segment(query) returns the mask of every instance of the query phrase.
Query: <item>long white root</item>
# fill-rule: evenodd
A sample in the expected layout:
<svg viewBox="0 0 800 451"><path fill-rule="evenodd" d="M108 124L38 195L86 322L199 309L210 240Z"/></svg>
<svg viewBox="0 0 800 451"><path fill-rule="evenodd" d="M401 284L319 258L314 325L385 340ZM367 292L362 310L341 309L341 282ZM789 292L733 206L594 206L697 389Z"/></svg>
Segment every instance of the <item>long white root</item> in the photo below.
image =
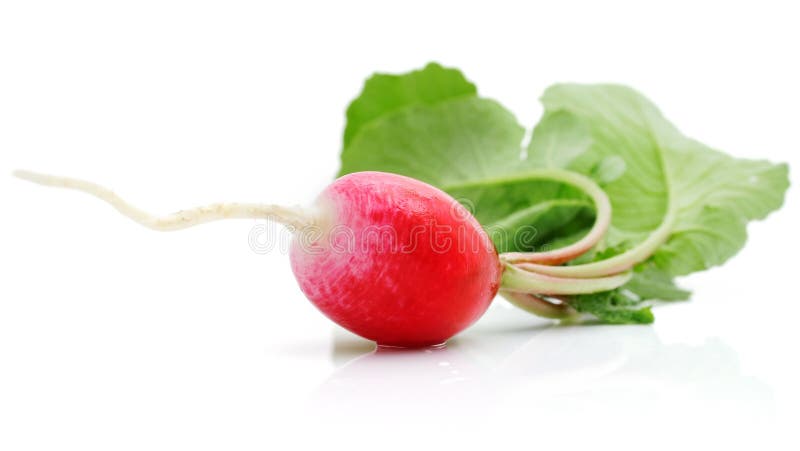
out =
<svg viewBox="0 0 800 451"><path fill-rule="evenodd" d="M110 204L122 214L144 226L159 231L174 231L217 220L240 218L260 218L273 220L296 230L301 229L312 224L314 220L311 213L299 207L287 207L265 204L243 203L217 203L187 210L183 210L164 216L154 216L128 203L108 188L83 180L72 178L49 175L22 170L18 170L13 173L18 178L42 185L72 189L92 195Z"/></svg>

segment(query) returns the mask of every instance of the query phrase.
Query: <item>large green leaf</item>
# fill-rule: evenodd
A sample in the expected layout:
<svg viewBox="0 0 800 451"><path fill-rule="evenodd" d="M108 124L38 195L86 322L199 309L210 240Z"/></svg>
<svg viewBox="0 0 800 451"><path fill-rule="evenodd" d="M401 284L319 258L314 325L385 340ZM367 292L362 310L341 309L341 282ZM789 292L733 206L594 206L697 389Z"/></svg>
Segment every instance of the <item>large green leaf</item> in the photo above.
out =
<svg viewBox="0 0 800 451"><path fill-rule="evenodd" d="M435 63L429 63L425 68L402 75L388 74L375 74L366 81L361 95L351 103L346 112L347 123L344 135L344 146L348 145L352 139L364 125L386 114L409 106L421 104L434 104L447 99L464 96L475 96L477 91L475 85L466 80L460 71L443 67Z"/></svg>
<svg viewBox="0 0 800 451"><path fill-rule="evenodd" d="M407 175L440 187L504 175L520 165L521 141L525 132L510 112L494 101L476 97L450 99L428 105L412 105L386 114L361 128L342 152L342 163L341 174L366 170L377 170Z"/></svg>
<svg viewBox="0 0 800 451"><path fill-rule="evenodd" d="M592 141L590 149L562 166L586 173L611 158L620 159L625 171L604 186L613 206L611 242L642 240L663 225L664 221L673 221L666 243L659 248L654 257L658 267L674 275L682 275L723 263L743 246L746 236L744 228L747 220L762 218L781 206L788 183L787 165L732 158L684 136L644 97L630 88L614 85L585 85L566 84L549 87L542 99L547 115L564 114L573 116L576 130L589 130ZM567 148L550 152L565 152Z"/></svg>

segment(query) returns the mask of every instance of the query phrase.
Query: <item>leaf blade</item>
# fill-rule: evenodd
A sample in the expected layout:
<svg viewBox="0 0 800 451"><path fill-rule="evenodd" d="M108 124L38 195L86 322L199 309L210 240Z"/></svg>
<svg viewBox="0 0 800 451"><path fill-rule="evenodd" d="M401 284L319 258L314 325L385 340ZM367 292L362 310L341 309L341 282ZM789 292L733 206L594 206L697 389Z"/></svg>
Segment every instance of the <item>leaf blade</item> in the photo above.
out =
<svg viewBox="0 0 800 451"><path fill-rule="evenodd" d="M364 126L376 119L405 107L421 104L433 104L455 97L477 95L476 86L467 80L459 70L442 67L439 63L431 62L421 69L400 75L377 73L367 79L361 93L348 107L346 113L347 122L343 138L345 148Z"/></svg>

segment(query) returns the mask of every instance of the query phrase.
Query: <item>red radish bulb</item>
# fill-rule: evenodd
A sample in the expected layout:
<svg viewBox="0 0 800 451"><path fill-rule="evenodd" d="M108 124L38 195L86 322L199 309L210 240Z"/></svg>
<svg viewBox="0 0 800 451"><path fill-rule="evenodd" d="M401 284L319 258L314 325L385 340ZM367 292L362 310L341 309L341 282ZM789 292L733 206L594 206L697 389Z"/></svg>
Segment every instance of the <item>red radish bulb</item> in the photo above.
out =
<svg viewBox="0 0 800 451"><path fill-rule="evenodd" d="M330 319L352 332L386 346L415 347L441 344L476 321L487 309L499 288L502 268L493 244L476 219L462 206L446 193L423 182L399 175L377 172L358 172L339 178L321 194L317 203L324 215L329 215L317 240L294 239L290 254L293 271L305 295Z"/></svg>
<svg viewBox="0 0 800 451"><path fill-rule="evenodd" d="M237 218L268 218L289 226L294 233L291 255L292 268L303 292L326 316L350 331L385 346L418 347L441 344L476 321L485 311L498 291L502 274L501 262L489 237L470 213L446 193L425 183L403 176L377 172L353 173L336 180L319 197L313 210L288 208L264 204L222 203L181 211L162 217L152 215L129 204L109 189L83 180L17 171L18 177L40 184L75 189L95 196L111 204L122 214L147 227L162 231L177 230L215 220Z"/></svg>

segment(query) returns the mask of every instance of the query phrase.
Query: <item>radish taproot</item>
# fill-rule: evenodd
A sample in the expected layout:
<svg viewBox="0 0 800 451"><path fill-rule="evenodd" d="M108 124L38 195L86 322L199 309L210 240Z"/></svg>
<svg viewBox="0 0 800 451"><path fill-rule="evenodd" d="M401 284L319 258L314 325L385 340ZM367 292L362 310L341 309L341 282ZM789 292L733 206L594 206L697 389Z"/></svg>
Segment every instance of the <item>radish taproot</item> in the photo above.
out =
<svg viewBox="0 0 800 451"><path fill-rule="evenodd" d="M555 251L499 256L488 234L469 211L444 191L412 178L383 172L357 172L339 178L323 191L311 208L290 208L264 204L222 203L182 211L166 216L154 216L129 204L109 189L87 181L16 170L17 177L40 184L80 190L106 201L124 215L149 228L161 231L177 230L220 219L263 218L281 223L294 233L290 256L293 271L301 289L314 305L333 321L356 334L385 346L414 347L440 345L473 323L484 313L499 290L513 303L542 316L561 318L576 314L561 299L560 295L598 292L619 287L631 277L629 271L596 278L561 278L524 269L533 262L546 262L582 252L593 244L584 240ZM595 232L588 234L596 241L605 232L611 212L607 197L592 181L578 174L553 171L550 176L584 189L594 201L597 211Z"/></svg>

